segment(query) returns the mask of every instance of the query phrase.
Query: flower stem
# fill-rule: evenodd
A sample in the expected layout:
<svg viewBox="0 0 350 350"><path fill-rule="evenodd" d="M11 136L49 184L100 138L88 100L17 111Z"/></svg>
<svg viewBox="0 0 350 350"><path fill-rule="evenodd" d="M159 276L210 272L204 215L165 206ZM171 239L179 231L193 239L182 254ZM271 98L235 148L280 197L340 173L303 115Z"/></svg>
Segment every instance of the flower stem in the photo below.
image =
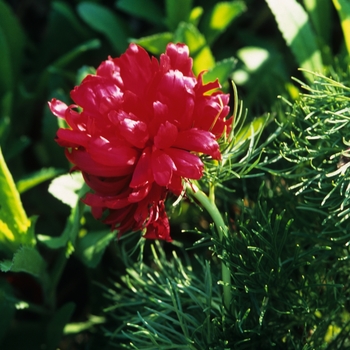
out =
<svg viewBox="0 0 350 350"><path fill-rule="evenodd" d="M222 216L217 207L215 203L215 199L214 186L210 186L209 197L195 185L193 183L187 185L187 189L191 191L192 196L205 208L211 217L216 227L219 237L220 241L222 242L224 236L227 235L228 230L225 224ZM223 285L223 294L224 306L228 311L230 307L231 297L231 279L230 270L222 260L221 265ZM225 250L223 250L221 255L225 255Z"/></svg>

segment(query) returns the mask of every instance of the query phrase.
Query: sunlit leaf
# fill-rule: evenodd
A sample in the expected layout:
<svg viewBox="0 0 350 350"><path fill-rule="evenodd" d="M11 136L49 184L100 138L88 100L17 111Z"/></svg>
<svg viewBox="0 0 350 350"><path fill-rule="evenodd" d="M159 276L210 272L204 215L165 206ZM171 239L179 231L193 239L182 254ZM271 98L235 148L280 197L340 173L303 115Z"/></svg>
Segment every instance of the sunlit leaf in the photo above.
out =
<svg viewBox="0 0 350 350"><path fill-rule="evenodd" d="M198 26L198 24L200 20L201 19L204 12L204 9L202 7L198 6L196 7L194 7L191 12L190 15L188 22L194 25L194 26Z"/></svg>
<svg viewBox="0 0 350 350"><path fill-rule="evenodd" d="M348 54L350 55L350 5L349 1L345 0L333 0L333 3L335 7L338 12L340 19L346 46Z"/></svg>
<svg viewBox="0 0 350 350"><path fill-rule="evenodd" d="M243 13L246 8L244 3L240 1L228 1L224 2L220 2L216 3L212 10L206 14L205 18L201 27L202 31L206 38L208 44L212 44L217 38L221 33L223 33L232 22L233 20Z"/></svg>
<svg viewBox="0 0 350 350"><path fill-rule="evenodd" d="M19 193L16 187L11 174L6 164L0 148L0 225L3 229L0 229L0 246L3 244L13 251L15 251L21 244L30 245L35 245L35 238L33 233L29 229L31 225L31 222L28 218L23 208Z"/></svg>
<svg viewBox="0 0 350 350"><path fill-rule="evenodd" d="M142 18L154 24L159 24L160 20L163 16L162 12L159 6L156 1L150 0L145 1L143 0L119 0L116 4L119 9L124 11L128 13L133 16L137 17Z"/></svg>
<svg viewBox="0 0 350 350"><path fill-rule="evenodd" d="M266 0L267 3L275 17L279 28L287 44L291 49L300 67L313 71L323 71L323 66L321 53L317 43L316 36L310 24L309 18L303 7L295 0L284 0L283 4L278 0ZM311 76L305 74L306 78Z"/></svg>
<svg viewBox="0 0 350 350"><path fill-rule="evenodd" d="M84 182L81 173L77 172L75 173L62 175L53 180L49 186L48 191L56 198L73 208L76 204L78 200L78 193L82 186Z"/></svg>

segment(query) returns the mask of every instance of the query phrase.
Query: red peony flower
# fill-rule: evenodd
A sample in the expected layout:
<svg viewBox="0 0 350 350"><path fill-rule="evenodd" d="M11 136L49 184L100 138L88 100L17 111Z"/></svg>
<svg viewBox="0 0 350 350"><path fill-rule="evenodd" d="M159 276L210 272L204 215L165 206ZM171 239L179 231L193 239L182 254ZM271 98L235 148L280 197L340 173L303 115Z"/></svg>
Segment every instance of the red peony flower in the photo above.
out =
<svg viewBox="0 0 350 350"><path fill-rule="evenodd" d="M232 121L226 118L229 112L228 102L229 96L220 92L218 80L204 85L201 74L196 78L192 71L192 60L187 46L182 44L169 44L165 53L161 55L159 62L155 57L150 58L146 50L132 43L125 53L118 58L109 58L98 67L95 75L89 75L71 91L71 97L75 103L69 106L53 98L49 105L52 113L58 117L65 119L70 129L58 129L56 141L66 149L66 155L69 161L74 164L74 170L80 170L87 184L95 192L87 194L83 201L92 208L92 214L118 230L120 236L127 231L145 230L145 238L171 240L168 218L165 209L164 202L169 191L177 195L183 191L183 180L197 180L202 177L204 166L198 154L206 154L219 161L221 155L217 141L225 130L229 130Z"/></svg>

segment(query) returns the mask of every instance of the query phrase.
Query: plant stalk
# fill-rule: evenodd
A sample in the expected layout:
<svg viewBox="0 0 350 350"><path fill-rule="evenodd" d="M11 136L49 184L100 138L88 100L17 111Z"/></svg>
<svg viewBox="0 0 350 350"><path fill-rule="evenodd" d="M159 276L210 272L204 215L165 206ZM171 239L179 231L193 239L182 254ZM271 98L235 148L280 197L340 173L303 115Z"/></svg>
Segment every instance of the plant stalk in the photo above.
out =
<svg viewBox="0 0 350 350"><path fill-rule="evenodd" d="M222 242L224 236L227 235L228 231L227 227L224 222L223 218L217 207L215 203L215 190L214 186L210 186L209 197L195 185L192 183L187 185L187 189L191 191L192 196L205 208L211 217L216 227L219 237L220 241ZM229 268L225 264L222 259L221 264L223 287L223 296L224 306L226 310L230 310L231 296L231 277ZM223 250L221 255L225 255L225 250Z"/></svg>

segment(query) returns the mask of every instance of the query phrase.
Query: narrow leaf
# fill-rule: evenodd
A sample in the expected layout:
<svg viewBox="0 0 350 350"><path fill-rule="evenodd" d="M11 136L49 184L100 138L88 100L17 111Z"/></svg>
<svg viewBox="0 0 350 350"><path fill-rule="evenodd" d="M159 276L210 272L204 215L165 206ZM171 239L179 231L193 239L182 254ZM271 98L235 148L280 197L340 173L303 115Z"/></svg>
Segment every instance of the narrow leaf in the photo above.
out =
<svg viewBox="0 0 350 350"><path fill-rule="evenodd" d="M133 16L141 18L146 20L154 24L159 24L160 20L159 19L163 17L163 13L158 5L155 1L151 0L143 1L145 0L119 0L116 4L117 8L126 12Z"/></svg>
<svg viewBox="0 0 350 350"><path fill-rule="evenodd" d="M4 2L0 1L0 37L3 36L0 40L0 53L1 51L0 60L0 70L4 73L11 75L11 80L15 81L20 71L23 55L22 55L24 47L25 41L25 36L23 31L17 18L14 14L10 7ZM7 58L10 58L10 62L8 62L10 68L8 72L4 71L6 67L1 65L5 62ZM2 39L6 41L6 45L3 43L1 43ZM3 78L1 73L0 77ZM0 89L1 92L1 86Z"/></svg>
<svg viewBox="0 0 350 350"><path fill-rule="evenodd" d="M45 168L33 173L32 173L24 178L23 178L16 183L16 186L20 194L21 193L22 193L56 176L60 174L62 171L58 169L52 168Z"/></svg>
<svg viewBox="0 0 350 350"><path fill-rule="evenodd" d="M285 0L282 2L279 0L266 0L267 3L275 17L279 28L287 44L291 49L297 61L298 65L302 68L308 69L312 71L322 71L323 67L322 59L319 47L318 46L315 34L311 27L308 15L302 6L295 0ZM311 77L306 74L306 77Z"/></svg>
<svg viewBox="0 0 350 350"><path fill-rule="evenodd" d="M123 19L116 14L111 11L106 7L99 5L95 3L86 2L82 2L77 5L77 10L80 16L90 27L99 32L105 35L114 49L115 49L116 53L120 53L124 52L127 47L128 29Z"/></svg>
<svg viewBox="0 0 350 350"><path fill-rule="evenodd" d="M47 327L47 333L46 335L47 339L47 343L46 350L56 350L59 345L61 339L63 334L64 328L71 318L75 309L75 303L69 302L61 307L55 314L53 318L50 321Z"/></svg>
<svg viewBox="0 0 350 350"><path fill-rule="evenodd" d="M317 33L318 39L323 41L323 44L330 46L331 44L330 40L332 31L333 20L332 19L332 3L328 0L304 0L304 5L309 15L316 33Z"/></svg>

